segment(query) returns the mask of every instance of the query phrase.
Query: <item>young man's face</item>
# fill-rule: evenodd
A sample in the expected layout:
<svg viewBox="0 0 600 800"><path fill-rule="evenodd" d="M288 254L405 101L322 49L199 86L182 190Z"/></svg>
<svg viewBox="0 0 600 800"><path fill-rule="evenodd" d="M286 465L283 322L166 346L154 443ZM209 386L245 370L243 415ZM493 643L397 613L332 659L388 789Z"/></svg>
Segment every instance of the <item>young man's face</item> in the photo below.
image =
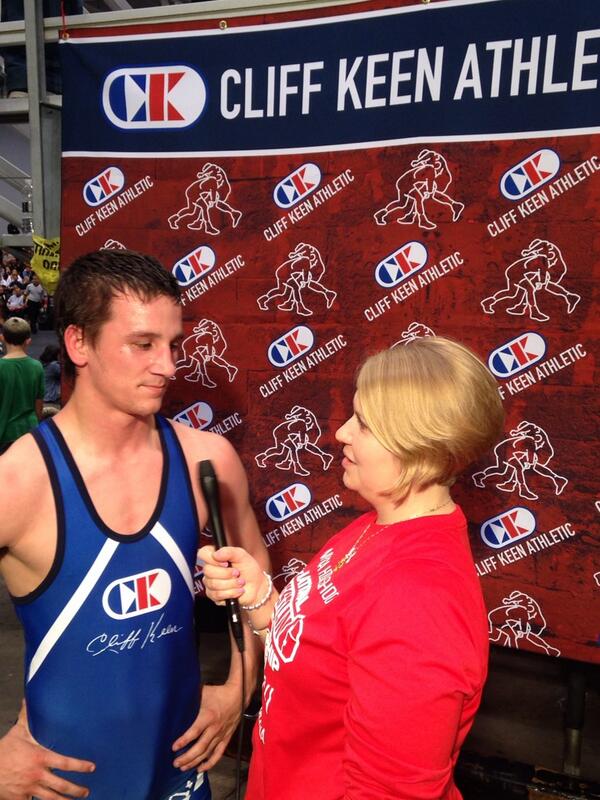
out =
<svg viewBox="0 0 600 800"><path fill-rule="evenodd" d="M94 343L86 343L87 362L80 371L78 381L84 380L108 411L115 410L142 417L155 413L159 410L170 379L174 376L179 344L183 334L181 308L171 297L161 296L147 302L132 294L119 294L112 298L110 318L103 324Z"/></svg>

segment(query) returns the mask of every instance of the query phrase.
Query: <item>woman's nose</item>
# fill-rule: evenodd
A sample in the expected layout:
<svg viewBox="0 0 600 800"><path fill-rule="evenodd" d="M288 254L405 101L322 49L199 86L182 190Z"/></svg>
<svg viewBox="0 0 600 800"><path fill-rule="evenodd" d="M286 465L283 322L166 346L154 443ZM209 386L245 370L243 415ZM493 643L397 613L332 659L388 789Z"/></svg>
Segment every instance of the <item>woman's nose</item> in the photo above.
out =
<svg viewBox="0 0 600 800"><path fill-rule="evenodd" d="M349 434L349 424L350 420L348 420L336 431L335 436L336 440L341 443L348 444L350 439Z"/></svg>

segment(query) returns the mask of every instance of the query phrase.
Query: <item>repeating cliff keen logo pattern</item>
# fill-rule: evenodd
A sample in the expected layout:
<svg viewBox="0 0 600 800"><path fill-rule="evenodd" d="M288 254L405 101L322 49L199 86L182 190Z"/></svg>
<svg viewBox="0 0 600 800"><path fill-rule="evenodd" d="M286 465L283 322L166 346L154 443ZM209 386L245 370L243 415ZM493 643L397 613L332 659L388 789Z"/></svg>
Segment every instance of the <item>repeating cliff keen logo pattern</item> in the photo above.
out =
<svg viewBox="0 0 600 800"><path fill-rule="evenodd" d="M551 318L538 307L538 296L547 293L560 297L565 301L567 313L571 314L581 299L580 295L566 290L561 283L568 270L560 250L555 243L535 238L521 253L521 257L512 262L505 271L505 287L481 301L481 307L486 314L494 314L496 305L509 302L514 304L505 308L506 314L526 316L537 322L546 322Z"/></svg>
<svg viewBox="0 0 600 800"><path fill-rule="evenodd" d="M186 287L208 274L214 268L216 261L216 255L213 249L208 245L204 244L199 246L175 263L172 273L181 287Z"/></svg>
<svg viewBox="0 0 600 800"><path fill-rule="evenodd" d="M530 596L518 590L515 590L501 600L501 605L491 610L488 615L490 641L512 648L519 649L521 641L525 640L535 649L541 650L551 656L560 656L560 650L549 645L542 636L546 630L547 624L538 602Z"/></svg>
<svg viewBox="0 0 600 800"><path fill-rule="evenodd" d="M112 166L107 168L86 183L83 190L83 198L87 205L94 207L100 206L109 199L119 193L125 187L125 176L122 170L117 167Z"/></svg>
<svg viewBox="0 0 600 800"><path fill-rule="evenodd" d="M175 213L168 217L169 227L173 230L178 230L182 221L186 220L185 225L189 230L199 230L211 236L216 236L221 232L225 217L229 217L233 228L237 227L242 217L242 212L233 207L228 201L231 193L231 186L223 168L211 162L206 162L196 176L196 180L189 184L185 191L185 204Z"/></svg>
<svg viewBox="0 0 600 800"><path fill-rule="evenodd" d="M435 335L434 331L426 325L417 321L413 321L401 334L401 338L392 344L390 349L399 346L404 346L418 338L430 337L434 337Z"/></svg>
<svg viewBox="0 0 600 800"><path fill-rule="evenodd" d="M283 209L287 209L291 208L318 188L321 181L322 175L319 166L311 162L307 162L299 167L279 182L276 186L273 192L273 199L277 206Z"/></svg>
<svg viewBox="0 0 600 800"><path fill-rule="evenodd" d="M500 191L507 200L517 201L522 199L553 179L559 172L561 164L560 158L556 152L547 148L541 148L505 172L500 181Z"/></svg>
<svg viewBox="0 0 600 800"><path fill-rule="evenodd" d="M504 343L492 351L488 357L488 367L494 376L504 379L511 377L531 367L543 358L546 353L546 343L543 337L534 331L527 331Z"/></svg>
<svg viewBox="0 0 600 800"><path fill-rule="evenodd" d="M124 250L128 248L124 245L119 241L115 239L109 238L104 243L101 248L103 250Z"/></svg>
<svg viewBox="0 0 600 800"><path fill-rule="evenodd" d="M337 296L336 292L327 288L322 281L325 271L325 265L320 252L315 246L300 241L288 255L287 259L275 269L275 286L256 300L261 311L267 311L274 300L281 300L275 305L279 310L292 312L302 316L312 316L313 312L306 304L309 291L321 295L325 300L327 309L331 308Z"/></svg>
<svg viewBox="0 0 600 800"><path fill-rule="evenodd" d="M550 466L554 456L554 451L547 433L542 427L531 422L524 420L509 432L509 436L501 441L494 449L495 463L483 470L473 474L472 479L477 488L484 488L489 481L493 480L495 488L505 492L517 492L521 498L529 500L539 500L538 496L527 483L532 472L553 484L555 496L561 495L568 483L568 479L556 473ZM505 478L501 483L494 479Z"/></svg>
<svg viewBox="0 0 600 800"><path fill-rule="evenodd" d="M227 361L224 356L227 349L227 343L219 326L216 322L208 319L202 319L194 326L192 334L185 339L181 345L182 356L176 363L176 371L185 369L189 370L183 377L190 382L200 382L206 388L215 388L218 384L208 375L208 368L217 367L221 371L226 373L228 381L233 382L239 369Z"/></svg>
<svg viewBox="0 0 600 800"><path fill-rule="evenodd" d="M270 363L274 366L280 368L286 367L309 352L314 345L315 339L314 335L310 328L304 325L298 325L280 336L269 345L267 353Z"/></svg>
<svg viewBox="0 0 600 800"><path fill-rule="evenodd" d="M515 506L485 521L480 528L481 539L490 547L497 549L503 548L508 544L512 544L531 535L536 529L537 522L533 513L527 508L520 506Z"/></svg>
<svg viewBox="0 0 600 800"><path fill-rule="evenodd" d="M272 432L274 444L263 452L256 455L255 460L258 467L263 469L272 464L278 469L288 471L293 471L295 475L306 476L311 474L300 461L300 455L308 453L318 458L324 471L328 470L333 460L333 455L325 452L318 445L322 432L314 413L302 405L295 405L285 416L284 421L277 425Z"/></svg>
<svg viewBox="0 0 600 800"><path fill-rule="evenodd" d="M309 488L304 483L294 483L279 491L267 499L265 506L265 510L269 518L275 522L283 522L308 507L312 501L312 496Z"/></svg>
<svg viewBox="0 0 600 800"><path fill-rule="evenodd" d="M210 405L203 401L197 401L176 414L172 419L196 430L202 430L210 426L213 420L214 414Z"/></svg>
<svg viewBox="0 0 600 800"><path fill-rule="evenodd" d="M438 152L428 149L422 149L416 158L410 162L410 166L396 181L397 197L384 207L375 212L374 219L378 225L385 225L392 220L400 224L417 224L422 230L435 230L438 226L427 215L435 205L447 206L451 212L451 218L454 223L458 221L464 209L464 204L453 198L449 193L450 186L453 180L446 159Z"/></svg>

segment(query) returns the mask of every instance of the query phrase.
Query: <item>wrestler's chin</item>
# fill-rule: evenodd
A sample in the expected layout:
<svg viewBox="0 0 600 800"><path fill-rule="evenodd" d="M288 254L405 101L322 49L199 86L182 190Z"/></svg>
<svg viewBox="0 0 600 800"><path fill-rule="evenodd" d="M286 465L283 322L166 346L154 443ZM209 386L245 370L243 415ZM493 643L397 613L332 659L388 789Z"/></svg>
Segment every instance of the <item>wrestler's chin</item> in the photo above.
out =
<svg viewBox="0 0 600 800"><path fill-rule="evenodd" d="M133 415L139 417L151 416L159 412L161 408L166 389L164 388L141 386L136 394L135 399L131 397L127 410Z"/></svg>

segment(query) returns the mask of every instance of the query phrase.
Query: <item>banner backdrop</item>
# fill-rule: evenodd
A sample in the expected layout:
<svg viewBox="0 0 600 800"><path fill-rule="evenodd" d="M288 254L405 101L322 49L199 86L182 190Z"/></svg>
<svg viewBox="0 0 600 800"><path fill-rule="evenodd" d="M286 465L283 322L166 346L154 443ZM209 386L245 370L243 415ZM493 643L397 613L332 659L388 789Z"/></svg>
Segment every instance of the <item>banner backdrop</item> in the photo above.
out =
<svg viewBox="0 0 600 800"><path fill-rule="evenodd" d="M594 279L600 248L600 5L582 0L490 0L379 7L371 3L294 15L202 21L195 29L158 28L75 35L62 47L64 75L62 263L93 249L126 247L151 252L173 271L182 288L186 336L165 411L186 425L219 432L232 440L248 470L254 504L280 588L332 534L357 513L357 499L343 488L335 430L351 412L354 370L367 353L438 333L460 339L480 354L498 380L508 416L504 438L457 486L455 495L468 514L473 553L489 607L490 640L505 646L600 663L600 558L597 462L598 426L594 349L599 329Z"/></svg>

